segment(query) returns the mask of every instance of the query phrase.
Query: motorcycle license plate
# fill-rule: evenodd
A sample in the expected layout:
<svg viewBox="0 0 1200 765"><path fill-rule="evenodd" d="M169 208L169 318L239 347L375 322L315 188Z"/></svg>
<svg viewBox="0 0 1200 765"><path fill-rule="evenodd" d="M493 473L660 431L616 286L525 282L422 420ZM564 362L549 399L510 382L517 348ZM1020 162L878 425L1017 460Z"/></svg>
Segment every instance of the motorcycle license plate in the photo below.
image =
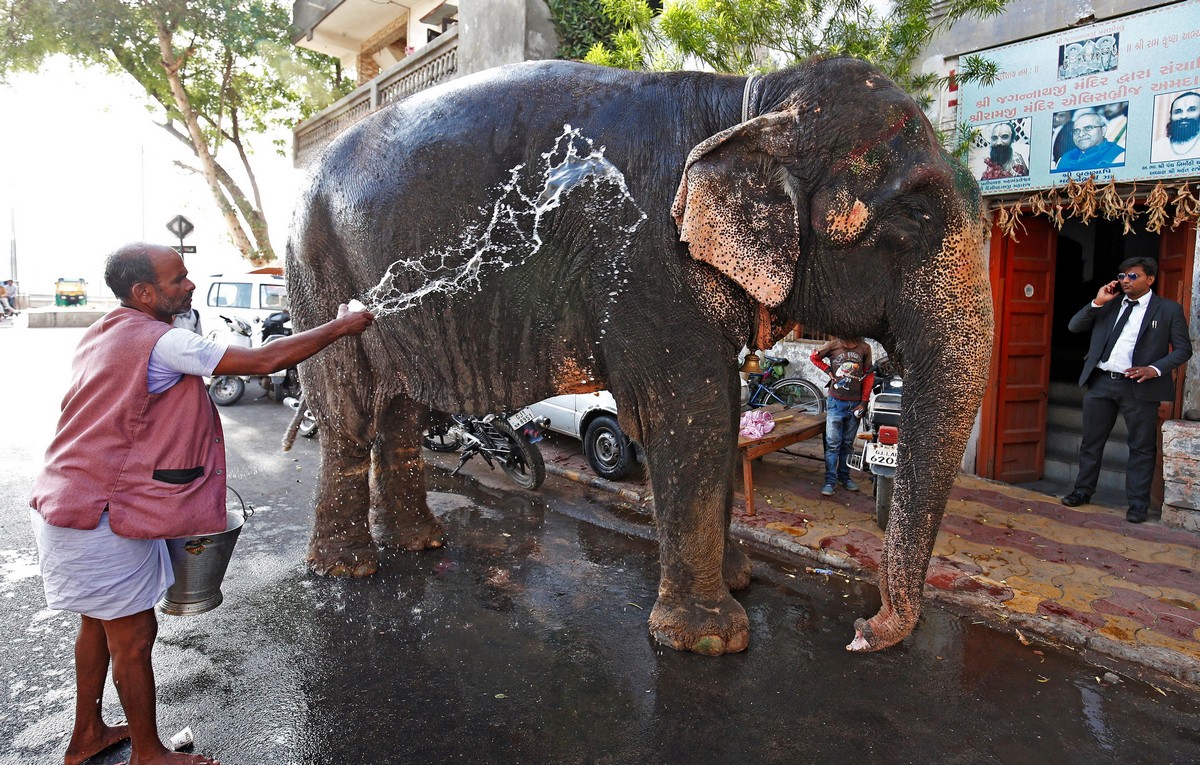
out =
<svg viewBox="0 0 1200 765"><path fill-rule="evenodd" d="M509 424L515 431L530 422L534 419L534 413L529 408L525 408L506 418Z"/></svg>
<svg viewBox="0 0 1200 765"><path fill-rule="evenodd" d="M892 444L869 444L866 460L868 464L877 465L896 468L898 460L898 450L896 445Z"/></svg>

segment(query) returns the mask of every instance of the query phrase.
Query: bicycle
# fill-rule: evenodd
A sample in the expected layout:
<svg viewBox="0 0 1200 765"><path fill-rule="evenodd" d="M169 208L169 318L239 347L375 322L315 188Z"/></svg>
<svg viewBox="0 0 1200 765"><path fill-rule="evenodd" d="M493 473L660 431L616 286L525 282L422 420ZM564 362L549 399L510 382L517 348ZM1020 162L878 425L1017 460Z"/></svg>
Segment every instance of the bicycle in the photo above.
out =
<svg viewBox="0 0 1200 765"><path fill-rule="evenodd" d="M749 395L744 410L753 409L773 404L781 404L787 408L807 413L818 414L825 410L825 398L820 388L808 380L797 377L783 377L784 371L790 362L786 359L764 355L763 360L764 371L760 374L752 374L748 376Z"/></svg>

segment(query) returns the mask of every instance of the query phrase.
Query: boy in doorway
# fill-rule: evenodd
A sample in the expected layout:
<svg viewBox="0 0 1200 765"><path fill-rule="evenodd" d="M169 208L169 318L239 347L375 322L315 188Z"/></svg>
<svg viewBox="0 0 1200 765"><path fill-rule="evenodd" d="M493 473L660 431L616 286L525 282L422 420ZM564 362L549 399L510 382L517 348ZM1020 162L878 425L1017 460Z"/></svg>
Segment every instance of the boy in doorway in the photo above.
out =
<svg viewBox="0 0 1200 765"><path fill-rule="evenodd" d="M858 491L858 486L850 477L848 460L852 451L860 419L866 407L875 380L871 368L871 347L860 338L833 338L811 353L810 360L830 377L826 407L825 456L826 468L822 496L832 496L839 481L848 491Z"/></svg>

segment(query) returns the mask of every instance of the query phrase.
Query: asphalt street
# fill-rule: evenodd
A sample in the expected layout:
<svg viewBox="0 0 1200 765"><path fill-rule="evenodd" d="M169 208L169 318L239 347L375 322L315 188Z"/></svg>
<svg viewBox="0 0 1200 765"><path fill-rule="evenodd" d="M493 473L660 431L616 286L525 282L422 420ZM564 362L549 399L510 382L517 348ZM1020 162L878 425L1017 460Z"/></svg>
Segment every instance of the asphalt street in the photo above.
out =
<svg viewBox="0 0 1200 765"><path fill-rule="evenodd" d="M188 725L200 751L214 753L227 765L415 763L727 763L1200 763L1200 699L1108 673L1068 653L1022 643L973 621L930 607L913 637L897 648L865 656L844 651L854 618L875 612L875 588L852 578L811 573L802 561L757 557L753 584L738 596L751 617L751 646L745 653L713 659L670 651L653 644L645 625L657 589L657 553L649 520L623 506L619 497L551 476L538 492L522 492L475 460L457 477L430 469L431 504L447 525L447 547L437 551L385 554L379 575L358 581L311 576L303 564L317 464L316 443L302 439L290 454L278 449L290 412L250 389L244 402L222 410L230 453L230 482L254 507L223 585L225 604L209 614L161 618L156 661L163 738ZM0 453L0 645L0 763L61 763L73 705L72 645L77 617L45 608L27 516L27 498L67 383L69 356L81 330L0 329L0 349L26 372L0 377L0 399L7 404L6 446ZM122 714L110 682L103 705L110 719ZM129 750L118 748L93 761L107 765L125 760Z"/></svg>

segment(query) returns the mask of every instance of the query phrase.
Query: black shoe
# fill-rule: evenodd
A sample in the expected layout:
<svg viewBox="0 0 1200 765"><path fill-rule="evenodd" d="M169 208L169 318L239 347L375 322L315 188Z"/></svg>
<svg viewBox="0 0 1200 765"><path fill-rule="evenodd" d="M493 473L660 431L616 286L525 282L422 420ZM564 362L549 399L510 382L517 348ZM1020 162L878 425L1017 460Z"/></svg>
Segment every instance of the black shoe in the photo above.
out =
<svg viewBox="0 0 1200 765"><path fill-rule="evenodd" d="M1144 523L1148 518L1148 512L1146 508L1130 507L1127 512L1126 516L1126 520L1131 523Z"/></svg>
<svg viewBox="0 0 1200 765"><path fill-rule="evenodd" d="M1061 499L1061 504L1070 507L1075 507L1090 503L1091 495L1078 490L1075 490L1070 493Z"/></svg>

